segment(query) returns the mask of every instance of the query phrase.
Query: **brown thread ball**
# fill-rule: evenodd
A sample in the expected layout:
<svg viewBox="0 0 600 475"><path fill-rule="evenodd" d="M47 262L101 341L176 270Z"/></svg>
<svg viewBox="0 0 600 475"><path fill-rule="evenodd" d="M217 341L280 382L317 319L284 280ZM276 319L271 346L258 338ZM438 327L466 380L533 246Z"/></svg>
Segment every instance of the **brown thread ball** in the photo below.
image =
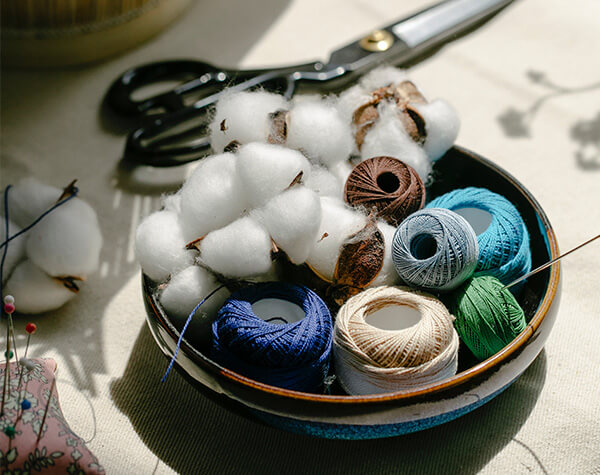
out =
<svg viewBox="0 0 600 475"><path fill-rule="evenodd" d="M381 156L367 159L359 164L354 168L346 181L344 195L347 203L355 207L363 207L376 212L377 216L396 226L410 214L422 208L425 202L425 188L421 179L415 170L401 161L391 157Z"/></svg>

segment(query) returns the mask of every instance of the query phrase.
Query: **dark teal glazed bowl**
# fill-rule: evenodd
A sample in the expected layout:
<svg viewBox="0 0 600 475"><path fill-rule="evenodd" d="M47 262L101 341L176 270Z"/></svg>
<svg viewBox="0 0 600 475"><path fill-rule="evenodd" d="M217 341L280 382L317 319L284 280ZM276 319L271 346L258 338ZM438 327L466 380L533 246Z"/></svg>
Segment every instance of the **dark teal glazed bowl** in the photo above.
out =
<svg viewBox="0 0 600 475"><path fill-rule="evenodd" d="M312 394L283 389L257 382L218 365L184 339L176 363L178 370L206 396L232 410L286 430L325 438L358 439L389 437L426 429L452 420L473 410L489 401L511 385L527 368L541 351L554 323L559 303L560 268L558 264L529 278L516 298L524 309L528 324L525 330L500 352L482 362L475 361L468 352L461 348L458 373L449 379L415 390L363 396L350 396L342 394ZM533 268L559 256L556 238L547 216L535 199L516 179L489 160L460 147L454 147L434 165L434 180L427 190L429 200L453 189L471 186L485 187L504 196L518 208L528 228L531 241ZM151 280L142 276L143 292L149 327L160 349L170 360L180 334L161 307Z"/></svg>

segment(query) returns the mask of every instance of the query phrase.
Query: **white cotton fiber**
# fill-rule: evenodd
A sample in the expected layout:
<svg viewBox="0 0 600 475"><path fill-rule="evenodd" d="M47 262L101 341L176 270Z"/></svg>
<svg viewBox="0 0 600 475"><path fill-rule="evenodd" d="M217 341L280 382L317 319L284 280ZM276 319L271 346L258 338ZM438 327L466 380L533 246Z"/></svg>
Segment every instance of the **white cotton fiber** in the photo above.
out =
<svg viewBox="0 0 600 475"><path fill-rule="evenodd" d="M7 281L12 271L20 261L25 258L25 249L26 235L24 234L16 238L9 242L3 270L2 281L3 285ZM0 216L0 242L4 242L6 238L6 225L4 216ZM9 221L9 237L19 232L21 228L10 220ZM0 248L0 258L1 260L5 248Z"/></svg>
<svg viewBox="0 0 600 475"><path fill-rule="evenodd" d="M56 209L28 231L26 246L27 255L33 263L52 276L75 276L84 277L93 272L97 269L102 245L102 237L96 213L92 207L79 198L74 198Z"/></svg>
<svg viewBox="0 0 600 475"><path fill-rule="evenodd" d="M143 272L156 282L164 282L171 275L193 264L197 252L193 250L187 250L185 247L187 243L183 236L178 216L172 211L163 210L150 215L141 222L137 229L135 247L136 256L141 265Z"/></svg>
<svg viewBox="0 0 600 475"><path fill-rule="evenodd" d="M230 152L203 159L183 186L181 193L181 224L185 238L188 242L201 237L209 232L222 227L232 222L243 213L247 206L245 195L238 173L236 156Z"/></svg>
<svg viewBox="0 0 600 475"><path fill-rule="evenodd" d="M343 197L343 189L344 183L334 175L325 167L313 166L307 177L303 177L303 182L306 187L314 191L320 196L330 196L342 199Z"/></svg>
<svg viewBox="0 0 600 475"><path fill-rule="evenodd" d="M353 124L354 114L355 110L361 106L372 100L371 91L366 90L362 85L358 84L351 87L342 92L338 98L336 104L339 114L346 123L351 125Z"/></svg>
<svg viewBox="0 0 600 475"><path fill-rule="evenodd" d="M283 250L294 264L300 264L305 261L316 239L321 220L321 201L315 192L303 186L295 186L273 198L263 207L254 213L257 220L264 225L279 248Z"/></svg>
<svg viewBox="0 0 600 475"><path fill-rule="evenodd" d="M181 188L179 191L173 194L165 194L161 196L161 201L162 209L175 212L177 214L181 213Z"/></svg>
<svg viewBox="0 0 600 475"><path fill-rule="evenodd" d="M321 100L309 100L295 103L289 112L288 119L287 146L294 149L301 150L312 162L326 165L330 165L348 158L354 147L354 140L350 124L344 120L332 102Z"/></svg>
<svg viewBox="0 0 600 475"><path fill-rule="evenodd" d="M209 271L198 266L190 266L173 276L159 296L159 300L174 326L181 332L189 315L197 305L213 291L221 285ZM218 311L230 294L226 288L222 288L206 300L198 309L190 321L185 333L184 338L198 349L210 343L211 338L211 325L216 316Z"/></svg>
<svg viewBox="0 0 600 475"><path fill-rule="evenodd" d="M214 271L227 277L247 277L261 274L267 272L271 266L271 257L272 243L269 234L264 227L250 217L246 216L237 220L225 227L209 233L201 242L200 249L200 261Z"/></svg>
<svg viewBox="0 0 600 475"><path fill-rule="evenodd" d="M360 79L360 84L366 91L374 91L382 87L394 84L399 84L409 79L405 71L389 66L381 66L371 71Z"/></svg>
<svg viewBox="0 0 600 475"><path fill-rule="evenodd" d="M456 111L449 103L441 99L437 99L427 104L414 104L415 109L421 114L425 121L427 135L424 145L424 149L430 159L434 161L442 157L448 149L452 147L458 135L460 124L460 120Z"/></svg>
<svg viewBox="0 0 600 475"><path fill-rule="evenodd" d="M32 177L27 177L22 180L11 188L9 192L9 213L10 219L22 228L26 227L41 215L45 211L55 204L62 193L61 189L44 184ZM3 203L1 208L4 209Z"/></svg>
<svg viewBox="0 0 600 475"><path fill-rule="evenodd" d="M337 108L344 120L349 123L352 123L354 113L358 108L372 100L371 93L385 86L393 84L398 84L409 79L404 71L399 69L387 66L383 66L373 70L362 78L358 84L342 92L337 101Z"/></svg>
<svg viewBox="0 0 600 475"><path fill-rule="evenodd" d="M173 275L161 292L159 300L169 316L184 322L195 307L199 303L213 291L221 285L209 271L197 265L192 265ZM195 315L195 320L212 320L230 293L224 287L204 302Z"/></svg>
<svg viewBox="0 0 600 475"><path fill-rule="evenodd" d="M362 160L378 156L388 156L396 158L400 160L414 168L424 182L426 182L431 171L431 162L424 149L411 138L405 130L403 125L397 113L395 105L389 104L380 104L378 110L380 115L379 119L367 134L361 149L361 156Z"/></svg>
<svg viewBox="0 0 600 475"><path fill-rule="evenodd" d="M76 295L75 293L69 290L61 283L54 280L29 260L25 260L16 267L6 285L5 290L5 295L12 295L15 299L15 305L17 312L21 313L34 314L52 310L59 308Z"/></svg>
<svg viewBox="0 0 600 475"><path fill-rule="evenodd" d="M330 172L339 180L342 185L342 189L344 187L347 179L354 167L350 161L342 161L337 163L336 163L329 167Z"/></svg>
<svg viewBox="0 0 600 475"><path fill-rule="evenodd" d="M262 143L251 143L240 148L238 152L238 169L240 178L246 191L246 196L252 207L258 207L264 204L270 199L289 187L298 174L302 171L304 176L309 175L311 167L308 161L300 152L277 145Z"/></svg>
<svg viewBox="0 0 600 475"><path fill-rule="evenodd" d="M378 228L383 235L385 247L384 260L383 265L378 275L368 287L373 287L385 285L391 286L396 285L401 282L400 278L395 269L392 259L392 243L396 228L385 222L379 221L377 224Z"/></svg>
<svg viewBox="0 0 600 475"><path fill-rule="evenodd" d="M321 197L322 216L315 242L306 262L317 274L328 281L332 280L342 243L349 237L364 228L368 218L358 211L348 207L340 200L328 197Z"/></svg>
<svg viewBox="0 0 600 475"><path fill-rule="evenodd" d="M211 146L216 153L221 153L229 143L236 140L243 144L254 142L266 142L271 126L269 115L275 111L288 108L288 102L283 96L262 91L246 92L237 92L227 91L217 103L214 119L210 124Z"/></svg>

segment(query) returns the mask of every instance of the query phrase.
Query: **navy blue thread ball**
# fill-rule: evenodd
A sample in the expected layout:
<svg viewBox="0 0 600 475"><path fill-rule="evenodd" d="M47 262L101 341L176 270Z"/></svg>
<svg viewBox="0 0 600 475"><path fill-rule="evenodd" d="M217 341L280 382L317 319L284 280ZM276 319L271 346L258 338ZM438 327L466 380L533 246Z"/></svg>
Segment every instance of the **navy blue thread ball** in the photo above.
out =
<svg viewBox="0 0 600 475"><path fill-rule="evenodd" d="M212 325L213 337L211 356L214 361L226 368L266 384L299 391L314 392L319 391L328 372L332 345L332 320L328 307L318 295L306 287L282 282L270 282L249 286L233 294L224 304ZM297 322L281 324L273 323L263 320L253 312L252 304L266 298L285 300L300 306L304 311L305 317Z"/></svg>

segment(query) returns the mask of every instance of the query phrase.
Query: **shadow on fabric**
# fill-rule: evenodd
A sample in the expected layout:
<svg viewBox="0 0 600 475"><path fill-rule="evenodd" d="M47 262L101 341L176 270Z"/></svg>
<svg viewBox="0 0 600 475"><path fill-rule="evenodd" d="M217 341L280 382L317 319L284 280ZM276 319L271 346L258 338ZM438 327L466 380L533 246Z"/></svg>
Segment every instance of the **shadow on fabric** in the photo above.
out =
<svg viewBox="0 0 600 475"><path fill-rule="evenodd" d="M181 473L232 473L242 470L247 473L338 473L361 472L391 473L414 472L472 473L479 470L513 439L530 414L544 385L546 374L546 358L544 350L523 375L506 391L482 407L456 420L426 431L388 439L357 441L323 440L289 433L265 426L229 412L200 394L175 371L163 385L160 380L168 362L156 346L148 329L145 325L139 334L123 377L112 383L111 394L117 407L128 416L134 428L149 449L166 464ZM542 463L533 452L532 457L543 471Z"/></svg>
<svg viewBox="0 0 600 475"><path fill-rule="evenodd" d="M522 109L512 106L507 107L497 118L498 123L506 136L512 139L528 138L532 136L532 125L541 108L548 102L553 99L569 95L591 92L600 88L600 82L578 87L567 87L556 83L542 71L530 70L525 74L530 83L543 88L547 91L526 108ZM575 155L575 163L582 171L592 171L600 169L600 111L595 117L579 120L571 126L569 136L578 146Z"/></svg>
<svg viewBox="0 0 600 475"><path fill-rule="evenodd" d="M113 80L128 68L153 61L185 57L198 58L226 66L237 64L287 8L289 1L257 0L252 2L197 0L176 23L168 29L142 45L108 61L83 66L50 70L2 70L1 107L2 125L1 184L15 183L26 176L33 175L42 181L59 187L78 177L82 196L97 212L104 240L100 270L89 277L78 297L56 311L46 313L43 317L44 338L37 338L32 343L31 354L47 353L60 355L65 361L64 368L80 390L88 390L93 397L98 391L95 375L107 373L102 350L106 345L102 324L106 306L139 269L132 252L136 226L142 218L160 206L159 194L177 189L185 177L180 171L150 170L133 171L119 168L118 161L125 142L123 132L103 119L100 106L104 95ZM24 316L16 321L17 335L24 335L23 328L30 319Z"/></svg>

